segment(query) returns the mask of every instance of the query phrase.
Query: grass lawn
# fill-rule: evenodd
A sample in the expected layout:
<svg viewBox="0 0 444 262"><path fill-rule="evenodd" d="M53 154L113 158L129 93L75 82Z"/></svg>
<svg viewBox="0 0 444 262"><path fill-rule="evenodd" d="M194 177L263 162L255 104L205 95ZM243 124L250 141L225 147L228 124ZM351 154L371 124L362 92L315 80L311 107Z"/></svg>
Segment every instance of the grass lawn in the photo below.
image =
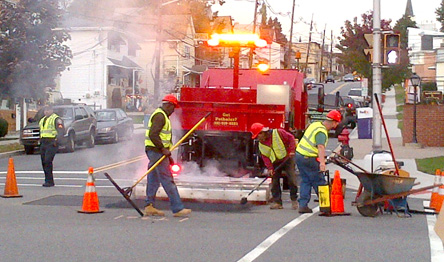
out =
<svg viewBox="0 0 444 262"><path fill-rule="evenodd" d="M444 156L440 156L442 157L437 157L420 159L416 159L416 162L418 170L422 172L434 175L437 168L438 169L444 170Z"/></svg>
<svg viewBox="0 0 444 262"><path fill-rule="evenodd" d="M23 147L23 146L18 143L14 143L12 144L4 145L0 145L0 153L12 151L21 150L25 149Z"/></svg>

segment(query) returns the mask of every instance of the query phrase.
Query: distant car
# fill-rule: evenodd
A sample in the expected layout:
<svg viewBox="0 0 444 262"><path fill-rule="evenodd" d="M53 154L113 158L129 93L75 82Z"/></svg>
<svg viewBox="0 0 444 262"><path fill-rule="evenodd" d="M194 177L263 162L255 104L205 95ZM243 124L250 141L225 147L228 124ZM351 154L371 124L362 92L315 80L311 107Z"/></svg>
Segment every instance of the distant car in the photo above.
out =
<svg viewBox="0 0 444 262"><path fill-rule="evenodd" d="M108 109L95 110L97 121L97 132L96 141L108 142L115 143L119 142L122 138L131 139L133 135L134 127L132 118L128 117L126 113L122 109L118 108L112 108Z"/></svg>
<svg viewBox="0 0 444 262"><path fill-rule="evenodd" d="M308 84L308 83L312 84L316 83L316 80L313 78L305 78L304 80L304 84Z"/></svg>
<svg viewBox="0 0 444 262"><path fill-rule="evenodd" d="M328 75L326 79L325 78L325 83L326 83L330 82L335 83L334 77L332 75Z"/></svg>
<svg viewBox="0 0 444 262"><path fill-rule="evenodd" d="M346 74L345 76L344 74L343 81L346 82L354 82L355 80L355 78L353 74Z"/></svg>

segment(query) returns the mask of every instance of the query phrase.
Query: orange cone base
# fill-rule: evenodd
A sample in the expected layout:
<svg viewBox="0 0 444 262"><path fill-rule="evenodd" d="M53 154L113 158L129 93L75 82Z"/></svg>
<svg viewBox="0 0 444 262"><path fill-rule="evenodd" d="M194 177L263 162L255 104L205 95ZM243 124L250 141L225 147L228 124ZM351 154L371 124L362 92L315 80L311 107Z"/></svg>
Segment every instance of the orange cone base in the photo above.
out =
<svg viewBox="0 0 444 262"><path fill-rule="evenodd" d="M95 213L102 213L105 211L100 211L99 208L99 202L98 197L96 192L86 192L84 195L82 210L77 211L80 213L92 214Z"/></svg>
<svg viewBox="0 0 444 262"><path fill-rule="evenodd" d="M76 212L81 213L90 214L99 213L103 213L104 211L103 210L95 211L87 211L79 210Z"/></svg>
<svg viewBox="0 0 444 262"><path fill-rule="evenodd" d="M19 198L24 196L21 195L0 195L0 197L5 198Z"/></svg>
<svg viewBox="0 0 444 262"><path fill-rule="evenodd" d="M320 216L332 217L333 216L349 216L352 214L350 213L343 212L341 213L337 212L329 213L320 212L319 215Z"/></svg>

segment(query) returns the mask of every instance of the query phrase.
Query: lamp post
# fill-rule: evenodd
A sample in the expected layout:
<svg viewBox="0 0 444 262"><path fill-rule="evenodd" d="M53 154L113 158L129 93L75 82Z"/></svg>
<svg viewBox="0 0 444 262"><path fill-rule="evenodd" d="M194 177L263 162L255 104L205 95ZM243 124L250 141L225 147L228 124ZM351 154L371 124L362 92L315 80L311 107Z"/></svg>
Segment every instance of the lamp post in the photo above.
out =
<svg viewBox="0 0 444 262"><path fill-rule="evenodd" d="M416 119L417 111L416 113L417 95L417 88L420 84L421 78L415 73L414 72L412 76L410 79L412 84L414 88L414 103L413 122L413 134L412 143L417 143L416 128Z"/></svg>

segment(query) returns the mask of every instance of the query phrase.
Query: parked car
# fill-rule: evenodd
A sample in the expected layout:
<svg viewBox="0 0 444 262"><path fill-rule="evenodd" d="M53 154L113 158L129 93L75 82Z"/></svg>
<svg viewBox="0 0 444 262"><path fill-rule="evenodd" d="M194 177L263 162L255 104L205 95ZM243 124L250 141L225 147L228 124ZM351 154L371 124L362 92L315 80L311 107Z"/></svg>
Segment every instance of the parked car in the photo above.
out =
<svg viewBox="0 0 444 262"><path fill-rule="evenodd" d="M326 79L325 78L325 83L326 83L330 82L335 83L334 77L332 75L328 75Z"/></svg>
<svg viewBox="0 0 444 262"><path fill-rule="evenodd" d="M85 143L87 147L91 148L94 147L97 127L97 121L93 110L89 107L85 105L60 105L56 106L53 106L53 111L63 119L65 131L63 138L58 141L59 146L69 152L74 152L76 144ZM28 120L29 124L25 126L20 134L20 142L24 147L26 154L33 154L36 147L40 146L40 134L39 121L44 116L42 107L37 113L35 117Z"/></svg>
<svg viewBox="0 0 444 262"><path fill-rule="evenodd" d="M345 76L344 74L343 81L346 82L354 82L355 80L355 78L353 74L346 74Z"/></svg>
<svg viewBox="0 0 444 262"><path fill-rule="evenodd" d="M97 130L98 128L96 139L98 141L108 142L115 143L119 142L121 138L131 139L133 135L134 127L132 118L128 117L126 113L122 109L118 108L112 108L108 109L96 110L95 112L97 120Z"/></svg>
<svg viewBox="0 0 444 262"><path fill-rule="evenodd" d="M308 84L308 83L312 84L316 83L316 80L313 78L306 78L302 81L304 81L304 84Z"/></svg>

